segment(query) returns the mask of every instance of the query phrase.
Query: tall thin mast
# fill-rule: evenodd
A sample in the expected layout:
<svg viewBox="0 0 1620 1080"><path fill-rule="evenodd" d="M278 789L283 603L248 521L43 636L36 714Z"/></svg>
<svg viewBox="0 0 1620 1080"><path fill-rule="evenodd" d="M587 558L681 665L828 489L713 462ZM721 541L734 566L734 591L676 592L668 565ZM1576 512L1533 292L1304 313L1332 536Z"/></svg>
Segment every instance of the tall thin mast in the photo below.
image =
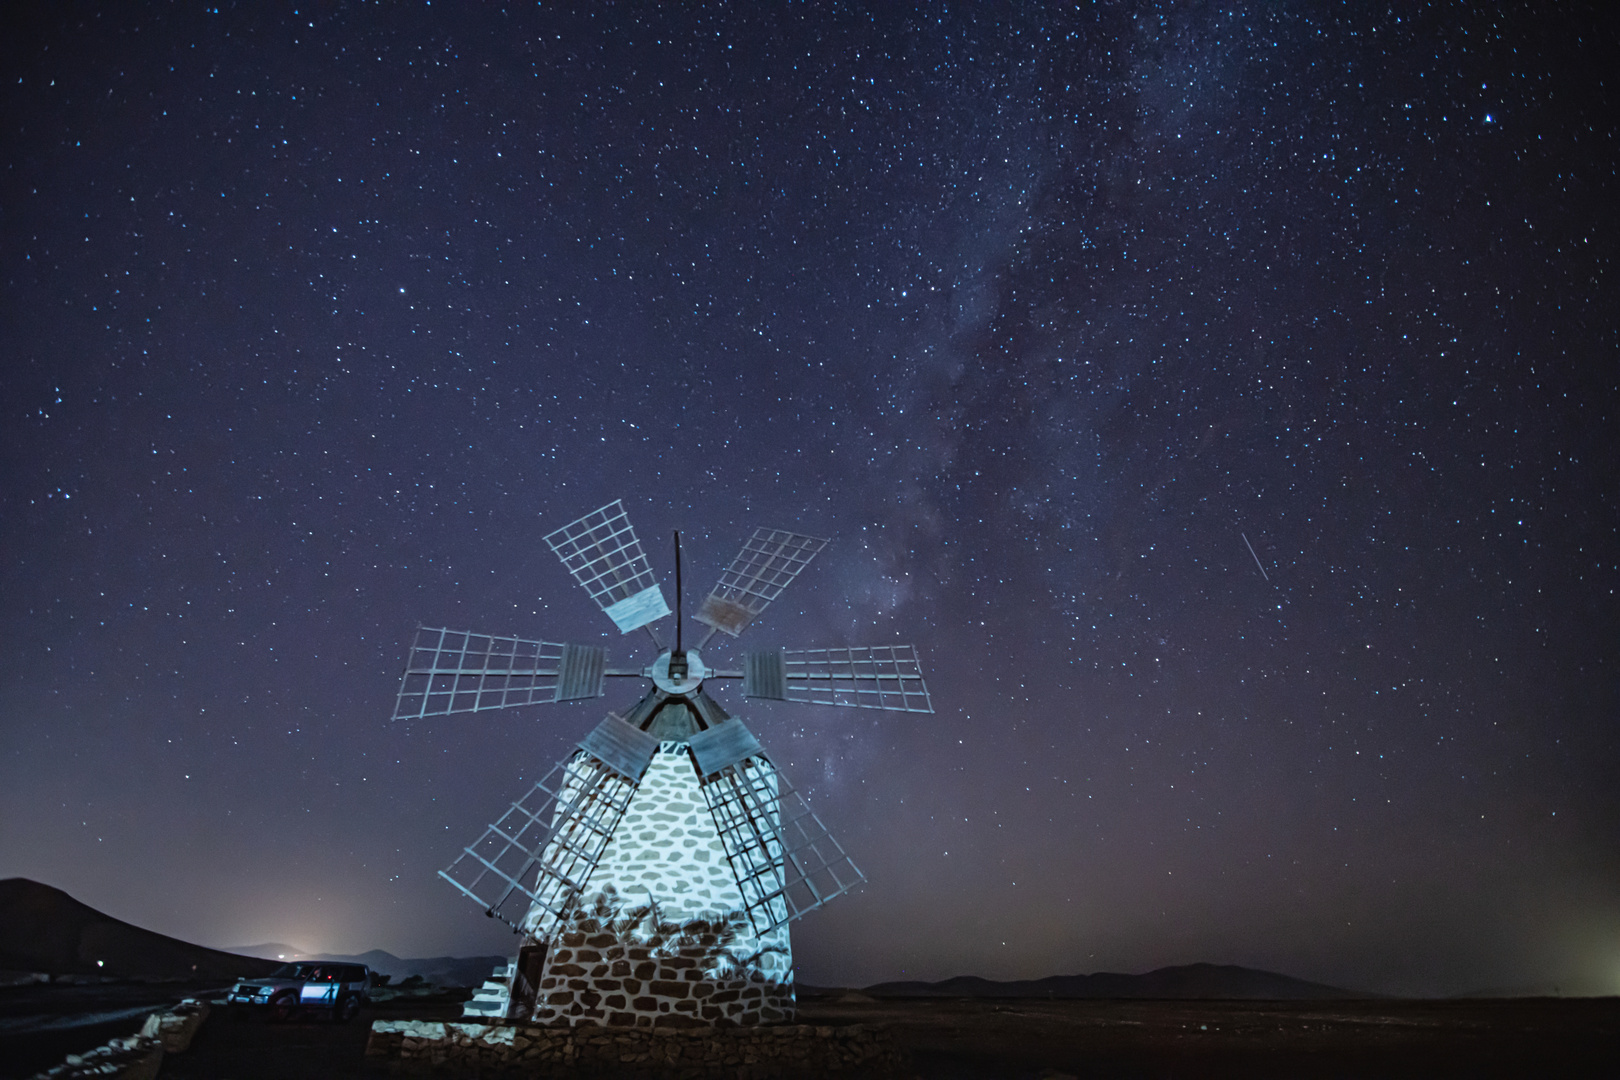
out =
<svg viewBox="0 0 1620 1080"><path fill-rule="evenodd" d="M688 669L687 659L683 648L682 625L682 572L679 530L674 530L675 568L675 593L676 603L675 646L670 658L669 672L672 679L679 681L686 679Z"/></svg>

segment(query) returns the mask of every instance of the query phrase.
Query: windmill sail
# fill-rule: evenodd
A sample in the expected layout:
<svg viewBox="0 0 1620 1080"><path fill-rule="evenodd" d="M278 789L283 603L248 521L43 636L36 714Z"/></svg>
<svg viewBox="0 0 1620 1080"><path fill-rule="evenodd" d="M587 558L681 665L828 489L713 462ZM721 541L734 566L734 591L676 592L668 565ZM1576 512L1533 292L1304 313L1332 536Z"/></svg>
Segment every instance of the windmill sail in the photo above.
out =
<svg viewBox="0 0 1620 1080"><path fill-rule="evenodd" d="M592 598L624 634L671 614L639 541L618 499L544 536L546 542Z"/></svg>
<svg viewBox="0 0 1620 1080"><path fill-rule="evenodd" d="M606 654L601 648L518 638L491 636L441 628L419 627L412 647L396 700L393 719L398 720L516 707L525 705L592 698L602 696Z"/></svg>
<svg viewBox="0 0 1620 1080"><path fill-rule="evenodd" d="M907 645L787 650L745 653L743 695L763 699L908 712L932 713L931 700L914 647Z"/></svg>
<svg viewBox="0 0 1620 1080"><path fill-rule="evenodd" d="M758 528L706 598L694 618L713 628L735 637L775 599L827 544L827 540L780 530Z"/></svg>
<svg viewBox="0 0 1620 1080"><path fill-rule="evenodd" d="M733 763L704 779L702 791L735 876L741 886L747 915L759 934L795 920L866 880L802 797L765 759L752 757Z"/></svg>
<svg viewBox="0 0 1620 1080"><path fill-rule="evenodd" d="M468 847L439 875L515 930L538 939L550 934L586 885L636 789L636 780L584 749L559 764L502 815L475 844ZM628 727L611 713L608 721Z"/></svg>

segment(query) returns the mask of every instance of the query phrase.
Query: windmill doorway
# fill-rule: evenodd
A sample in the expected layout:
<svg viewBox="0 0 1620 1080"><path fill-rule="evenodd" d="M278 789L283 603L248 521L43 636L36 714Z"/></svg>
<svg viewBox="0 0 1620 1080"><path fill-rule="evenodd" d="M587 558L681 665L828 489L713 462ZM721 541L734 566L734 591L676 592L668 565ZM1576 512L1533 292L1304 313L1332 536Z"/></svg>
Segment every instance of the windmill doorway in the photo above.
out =
<svg viewBox="0 0 1620 1080"><path fill-rule="evenodd" d="M541 977L548 949L547 943L529 943L520 948L510 992L507 1019L522 1021L533 1020Z"/></svg>

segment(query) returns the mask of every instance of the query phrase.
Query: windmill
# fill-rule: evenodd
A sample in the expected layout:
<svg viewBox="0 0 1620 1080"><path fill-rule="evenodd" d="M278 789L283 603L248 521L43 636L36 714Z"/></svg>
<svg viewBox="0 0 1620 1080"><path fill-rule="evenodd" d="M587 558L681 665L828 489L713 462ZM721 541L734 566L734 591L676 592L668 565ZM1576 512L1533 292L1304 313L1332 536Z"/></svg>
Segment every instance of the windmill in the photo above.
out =
<svg viewBox="0 0 1620 1080"><path fill-rule="evenodd" d="M740 669L710 668L700 653L717 632L736 639L810 563L828 541L787 531L757 528L692 617L706 629L696 646L687 648L682 626L680 534L675 534L676 598L673 644L666 644L654 625L672 614L622 504L616 500L548 534L544 540L622 634L645 631L658 654L647 666L611 667L605 648L419 627L396 700L395 721L602 698L609 679L651 680L643 696L623 713L611 712L562 761L515 802L440 875L524 939L517 958L468 1009L509 1018L567 1025L640 1026L760 1024L792 1019L794 1002L789 924L865 880L859 870L744 725L706 692L709 681L740 680L743 698L927 713L933 710L914 647L901 645L744 652Z"/></svg>

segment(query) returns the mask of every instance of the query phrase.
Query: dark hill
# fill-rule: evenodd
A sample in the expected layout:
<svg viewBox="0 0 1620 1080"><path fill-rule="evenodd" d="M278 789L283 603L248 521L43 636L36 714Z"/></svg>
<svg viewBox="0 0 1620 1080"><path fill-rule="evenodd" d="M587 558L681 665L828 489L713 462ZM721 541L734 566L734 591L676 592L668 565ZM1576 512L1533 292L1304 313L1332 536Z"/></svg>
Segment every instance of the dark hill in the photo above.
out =
<svg viewBox="0 0 1620 1080"><path fill-rule="evenodd" d="M1049 977L1037 980L998 982L972 976L961 976L939 982L886 982L865 988L865 994L875 997L1026 997L1059 998L1300 1000L1362 999L1374 996L1318 984L1274 973L1236 966L1200 964L1163 968L1141 975L1109 973Z"/></svg>
<svg viewBox="0 0 1620 1080"><path fill-rule="evenodd" d="M419 976L433 985L452 987L475 987L490 977L495 968L508 962L508 957L500 955L465 957L400 958L384 950L374 949L362 954L300 954L290 946L274 943L236 947L237 952L250 956L273 957L284 955L291 959L366 964L374 971L391 977L396 984L411 976Z"/></svg>
<svg viewBox="0 0 1620 1080"><path fill-rule="evenodd" d="M81 903L59 889L24 878L0 879L0 970L142 978L171 978L218 981L269 973L278 963L200 947L122 922Z"/></svg>

